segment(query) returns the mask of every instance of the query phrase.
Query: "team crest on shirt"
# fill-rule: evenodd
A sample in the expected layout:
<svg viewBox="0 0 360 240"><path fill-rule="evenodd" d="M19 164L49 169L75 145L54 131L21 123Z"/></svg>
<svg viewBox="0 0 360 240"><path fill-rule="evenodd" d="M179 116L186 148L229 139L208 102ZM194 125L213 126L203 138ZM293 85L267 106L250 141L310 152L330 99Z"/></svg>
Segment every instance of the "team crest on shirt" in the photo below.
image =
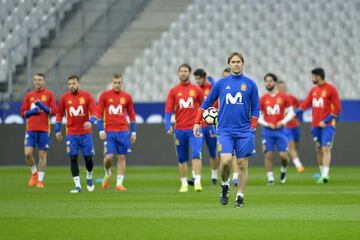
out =
<svg viewBox="0 0 360 240"><path fill-rule="evenodd" d="M324 89L321 93L322 98L323 97L326 97L326 93L327 94L325 90Z"/></svg>
<svg viewBox="0 0 360 240"><path fill-rule="evenodd" d="M70 106L72 104L72 100L69 100L68 103Z"/></svg>
<svg viewBox="0 0 360 240"><path fill-rule="evenodd" d="M247 88L246 84L242 83L244 84L241 84L241 91L246 91Z"/></svg>
<svg viewBox="0 0 360 240"><path fill-rule="evenodd" d="M84 103L85 105L85 100L82 96L79 100L79 104L83 105Z"/></svg>
<svg viewBox="0 0 360 240"><path fill-rule="evenodd" d="M113 99L111 99L113 98L109 99L109 103L113 103Z"/></svg>
<svg viewBox="0 0 360 240"><path fill-rule="evenodd" d="M120 104L124 105L125 103L125 98L121 97L120 100Z"/></svg>
<svg viewBox="0 0 360 240"><path fill-rule="evenodd" d="M205 95L208 95L209 93L209 89L206 89L204 92Z"/></svg>
<svg viewBox="0 0 360 240"><path fill-rule="evenodd" d="M196 96L195 95L195 92L192 88L189 92L189 96L192 97Z"/></svg>
<svg viewBox="0 0 360 240"><path fill-rule="evenodd" d="M42 95L41 97L41 101L46 102L47 98L46 95Z"/></svg>
<svg viewBox="0 0 360 240"><path fill-rule="evenodd" d="M278 104L281 104L282 102L282 100L279 96L276 100L277 105Z"/></svg>

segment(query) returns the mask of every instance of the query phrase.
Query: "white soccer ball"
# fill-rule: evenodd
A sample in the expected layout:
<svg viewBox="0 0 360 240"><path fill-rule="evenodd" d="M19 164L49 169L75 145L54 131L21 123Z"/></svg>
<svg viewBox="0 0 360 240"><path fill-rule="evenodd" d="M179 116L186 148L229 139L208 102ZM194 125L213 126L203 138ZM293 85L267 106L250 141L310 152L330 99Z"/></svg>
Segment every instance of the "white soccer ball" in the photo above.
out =
<svg viewBox="0 0 360 240"><path fill-rule="evenodd" d="M207 109L203 112L202 116L204 120L207 124L212 125L217 124L218 116L218 112L216 108L212 107L211 107Z"/></svg>

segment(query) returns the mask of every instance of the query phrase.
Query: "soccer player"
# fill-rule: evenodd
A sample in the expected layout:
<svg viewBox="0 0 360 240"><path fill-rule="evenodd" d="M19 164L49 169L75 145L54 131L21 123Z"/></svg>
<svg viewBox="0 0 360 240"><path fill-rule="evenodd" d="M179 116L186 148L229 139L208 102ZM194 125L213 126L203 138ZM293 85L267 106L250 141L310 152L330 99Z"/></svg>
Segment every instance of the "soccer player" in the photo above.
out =
<svg viewBox="0 0 360 240"><path fill-rule="evenodd" d="M64 114L66 115L66 144L67 146L66 151L70 159L72 176L76 188L70 191L72 193L78 193L82 191L79 174L78 155L80 149L85 161L87 172L86 178L87 180L87 190L90 192L94 191L93 174L93 162L92 155L94 155L92 133L92 126L96 120L96 105L94 100L90 93L80 90L80 78L76 75L72 75L68 77L68 87L69 91L62 95L59 102L58 112L56 118L56 128L55 126L56 138L60 141L62 141L61 124Z"/></svg>
<svg viewBox="0 0 360 240"><path fill-rule="evenodd" d="M198 192L202 191L201 178L201 152L203 140L202 133L197 136L195 136L192 130L197 111L204 98L202 90L196 85L190 82L191 66L185 63L179 66L178 71L180 82L169 91L165 108L165 126L167 134L172 136L173 132L175 136L175 142L178 160L178 165L181 181L181 186L178 192L188 192L187 169L187 163L189 159L188 153L190 144L191 147L192 159L192 166L195 174L194 179L194 190ZM171 125L171 116L175 109L175 119L176 123L174 132Z"/></svg>
<svg viewBox="0 0 360 240"><path fill-rule="evenodd" d="M243 70L244 59L241 53L235 52L228 57L228 62L232 74L216 82L208 96L202 104L197 114L194 127L193 129L195 136L200 136L202 115L204 110L212 106L217 99L219 99L218 136L218 149L220 152L221 162L220 166L222 181L222 190L220 196L220 203L224 205L228 204L229 198L228 192L230 184L229 179L232 159L235 151L239 168L238 189L235 202L235 207L240 208L244 206L244 197L248 176L248 158L255 155L255 131L259 114L259 100L258 89L254 81L244 75Z"/></svg>
<svg viewBox="0 0 360 240"><path fill-rule="evenodd" d="M131 143L136 142L136 122L135 124L136 117L132 98L130 94L122 90L122 84L123 80L121 75L115 73L112 78L112 89L104 92L100 95L98 103L98 117L97 124L99 132L99 138L102 140L106 140L104 143L104 159L103 159L105 174L102 185L102 189L108 189L111 181L111 162L115 154L117 157L117 172L116 191L127 191L123 184L125 173L126 159L126 155L131 152ZM131 134L129 131L128 123L126 117L128 114L130 121Z"/></svg>
<svg viewBox="0 0 360 240"><path fill-rule="evenodd" d="M37 186L39 188L44 188L44 184L43 182L45 173L47 152L50 146L50 116L55 115L56 113L56 103L54 94L52 92L45 88L45 77L43 73L36 73L33 77L34 90L26 94L21 108L21 114L26 120L26 131L24 145L25 160L30 168L32 174L29 183L29 187ZM38 165L38 171L36 166L33 154L34 149L37 145L38 149L39 160Z"/></svg>
<svg viewBox="0 0 360 240"><path fill-rule="evenodd" d="M289 156L292 161L297 169L297 173L302 173L306 170L301 162L298 153L299 150L300 136L301 135L300 130L299 121L297 117L294 117L293 119L289 121L286 125L287 134L288 138L288 148ZM295 96L288 93L287 91L287 87L284 81L279 80L278 83L278 88L279 92L285 93L289 98L292 104L294 111L299 107L301 103Z"/></svg>
<svg viewBox="0 0 360 240"><path fill-rule="evenodd" d="M316 68L311 71L312 77L311 75L312 82L316 86L312 88L304 101L296 111L298 115L310 107L312 107L312 133L316 148L318 162L321 174L321 176L316 183L327 183L329 180L329 171L331 159L331 149L334 138L336 119L339 115L341 111L341 106L339 94L335 86L327 82L325 78L325 72L323 68Z"/></svg>
<svg viewBox="0 0 360 240"><path fill-rule="evenodd" d="M281 160L280 179L281 184L286 183L286 178L287 166L289 158L288 153L288 139L285 126L295 115L295 113L289 98L286 94L279 92L276 85L278 81L278 79L276 75L272 73L267 73L264 77L265 85L268 92L260 98L260 116L259 123L263 125L262 134L263 151L265 156L265 168L268 181L268 185L274 185L274 174L272 168L272 157L276 147Z"/></svg>
<svg viewBox="0 0 360 240"><path fill-rule="evenodd" d="M203 140L204 140L207 146L209 153L210 157L211 179L213 185L217 185L218 173L218 169L217 150L216 152L217 145L216 130L214 125L207 125L203 120L202 125L202 130L204 138ZM208 78L206 72L202 69L198 69L194 71L194 75L196 82L197 85L202 89L204 96L204 98L206 98L210 92L212 86L207 80Z"/></svg>

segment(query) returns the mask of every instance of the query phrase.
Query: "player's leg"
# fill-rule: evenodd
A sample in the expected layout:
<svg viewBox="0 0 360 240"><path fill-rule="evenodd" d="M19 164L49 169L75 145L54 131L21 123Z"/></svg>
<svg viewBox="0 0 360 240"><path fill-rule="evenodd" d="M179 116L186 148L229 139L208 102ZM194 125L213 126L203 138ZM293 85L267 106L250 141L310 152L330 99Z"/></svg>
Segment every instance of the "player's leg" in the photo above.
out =
<svg viewBox="0 0 360 240"><path fill-rule="evenodd" d="M28 184L30 188L36 185L38 177L37 166L36 168L35 160L33 155L33 151L36 144L36 136L34 132L31 132L29 131L25 133L24 148L24 152L25 160L30 169L31 173L31 176Z"/></svg>
<svg viewBox="0 0 360 240"><path fill-rule="evenodd" d="M332 126L328 126L324 128L323 127L321 134L321 143L320 141L321 146L322 158L323 170L321 178L323 183L327 183L329 179L329 174L331 158L331 150L334 138L335 130L336 129Z"/></svg>
<svg viewBox="0 0 360 240"><path fill-rule="evenodd" d="M205 130L203 131L204 137L204 139L208 149L210 157L210 161L211 177L212 184L215 185L217 184L218 174L218 169L219 165L218 161L216 147L217 149L217 138L216 136L212 137L209 130Z"/></svg>
<svg viewBox="0 0 360 240"><path fill-rule="evenodd" d="M78 158L78 152L80 144L79 137L79 135L68 135L66 136L67 148L67 154L70 160L70 163L71 171L75 187L74 189L69 192L71 193L77 193L81 192L81 186L79 173Z"/></svg>
<svg viewBox="0 0 360 240"><path fill-rule="evenodd" d="M49 150L50 146L50 137L48 132L38 132L37 135L38 133L37 143L39 150L38 155L39 153L38 173L38 178L37 187L40 188L44 188L44 186L43 182L45 174L45 170L47 163L47 151Z"/></svg>
<svg viewBox="0 0 360 240"><path fill-rule="evenodd" d="M264 165L267 178L267 184L270 186L274 185L275 182L274 177L273 169L272 164L272 159L274 150L274 146L275 142L274 141L274 137L266 136L263 135L262 143L264 156Z"/></svg>
<svg viewBox="0 0 360 240"><path fill-rule="evenodd" d="M256 149L255 140L255 134L253 133L248 136L239 138L236 139L235 144L235 152L238 159L239 172L237 193L235 201L235 207L238 208L242 208L244 205L244 199L248 178L248 158L254 156L256 152L255 147Z"/></svg>
<svg viewBox="0 0 360 240"><path fill-rule="evenodd" d="M317 162L319 166L320 173L320 177L317 182L318 183L322 183L323 181L322 182L323 169L323 155L321 147L321 129L317 127L318 128L312 128L311 132L312 134L315 145L316 156L317 158Z"/></svg>
<svg viewBox="0 0 360 240"><path fill-rule="evenodd" d="M234 153L232 160L232 168L233 172L232 177L233 184L235 187L239 184L238 183L239 170L238 161L236 157Z"/></svg>
<svg viewBox="0 0 360 240"><path fill-rule="evenodd" d="M280 177L280 183L283 184L287 181L286 180L287 166L289 161L288 144L288 136L287 138L286 133L283 128L283 130L279 130L275 139L275 143L278 153L279 151L280 162L281 160Z"/></svg>
<svg viewBox="0 0 360 240"><path fill-rule="evenodd" d="M132 151L131 150L130 133L128 131L122 132L117 133L117 143L116 147L117 159L117 175L116 190L119 191L127 191L127 189L123 186L123 182L125 177L126 161L126 154L127 154Z"/></svg>
<svg viewBox="0 0 360 240"><path fill-rule="evenodd" d="M181 188L180 186L179 192L188 192L187 170L188 158L188 153L189 141L185 134L183 130L177 130L175 129L174 133L175 139L175 143L178 161L178 166L181 183Z"/></svg>
<svg viewBox="0 0 360 240"><path fill-rule="evenodd" d="M82 154L84 159L87 172L86 176L87 184L87 189L89 192L93 192L95 188L95 186L93 180L93 161L94 151L92 134L82 134L81 136L80 134L81 142L81 148Z"/></svg>
<svg viewBox="0 0 360 240"><path fill-rule="evenodd" d="M230 182L229 180L232 162L234 150L235 142L234 144L234 139L229 136L219 135L218 138L218 150L220 154L220 171L222 182L221 188L222 188L220 195L220 203L223 205L227 205L229 201L229 192Z"/></svg>
<svg viewBox="0 0 360 240"><path fill-rule="evenodd" d="M106 134L106 141L104 141L104 156L103 160L104 172L105 172L102 184L102 188L104 189L108 189L111 182L111 169L112 161L114 154L116 154L116 144L113 134L114 133L108 132Z"/></svg>
<svg viewBox="0 0 360 240"><path fill-rule="evenodd" d="M303 173L305 169L304 169L303 165L300 160L298 153L300 137L300 129L301 128L298 127L289 129L288 128L289 145L288 143L289 153L290 158L297 169L297 172L302 173Z"/></svg>
<svg viewBox="0 0 360 240"><path fill-rule="evenodd" d="M202 191L201 178L202 163L201 156L202 153L203 137L201 133L199 137L194 136L194 134L192 130L187 130L187 133L192 152L192 164L195 175L194 178L194 190L198 192Z"/></svg>

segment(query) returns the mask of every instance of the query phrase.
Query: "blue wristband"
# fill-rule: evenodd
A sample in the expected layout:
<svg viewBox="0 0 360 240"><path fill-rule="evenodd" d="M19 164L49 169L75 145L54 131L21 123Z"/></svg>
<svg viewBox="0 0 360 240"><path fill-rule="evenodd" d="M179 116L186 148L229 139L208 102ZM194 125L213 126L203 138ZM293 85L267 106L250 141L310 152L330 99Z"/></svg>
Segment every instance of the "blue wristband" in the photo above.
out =
<svg viewBox="0 0 360 240"><path fill-rule="evenodd" d="M132 133L136 133L136 123L135 122L131 122L130 124L130 128Z"/></svg>
<svg viewBox="0 0 360 240"><path fill-rule="evenodd" d="M27 118L33 115L39 114L40 112L38 108L33 108L35 109L32 109L28 111L25 113L25 117Z"/></svg>
<svg viewBox="0 0 360 240"><path fill-rule="evenodd" d="M173 114L169 113L165 113L165 129L166 131L170 130L171 126L171 115Z"/></svg>
<svg viewBox="0 0 360 240"><path fill-rule="evenodd" d="M326 124L327 124L332 121L335 117L334 115L330 114L322 121Z"/></svg>
<svg viewBox="0 0 360 240"><path fill-rule="evenodd" d="M102 131L104 131L104 121L102 119L98 119L100 120L97 120L97 127L99 132Z"/></svg>
<svg viewBox="0 0 360 240"><path fill-rule="evenodd" d="M40 101L36 101L35 104L37 106L41 109L48 114L50 113L50 108Z"/></svg>
<svg viewBox="0 0 360 240"><path fill-rule="evenodd" d="M61 132L61 122L56 122L55 129L55 131L56 133Z"/></svg>
<svg viewBox="0 0 360 240"><path fill-rule="evenodd" d="M91 116L88 121L92 124L94 124L95 123L97 119L93 116Z"/></svg>

